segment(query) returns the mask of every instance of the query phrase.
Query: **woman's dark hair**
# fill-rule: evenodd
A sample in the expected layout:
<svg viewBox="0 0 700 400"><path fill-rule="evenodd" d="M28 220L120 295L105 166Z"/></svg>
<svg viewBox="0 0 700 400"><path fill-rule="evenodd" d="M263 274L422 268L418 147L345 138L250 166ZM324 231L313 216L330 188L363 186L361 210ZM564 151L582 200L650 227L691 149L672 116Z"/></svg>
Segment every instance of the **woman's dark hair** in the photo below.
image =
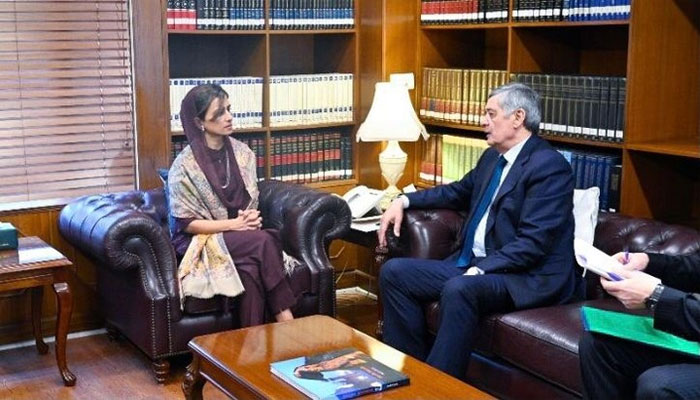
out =
<svg viewBox="0 0 700 400"><path fill-rule="evenodd" d="M196 115L200 120L204 121L207 110L214 99L218 98L222 100L228 98L228 94L219 84L203 84L195 87L195 95L194 104L195 102Z"/></svg>

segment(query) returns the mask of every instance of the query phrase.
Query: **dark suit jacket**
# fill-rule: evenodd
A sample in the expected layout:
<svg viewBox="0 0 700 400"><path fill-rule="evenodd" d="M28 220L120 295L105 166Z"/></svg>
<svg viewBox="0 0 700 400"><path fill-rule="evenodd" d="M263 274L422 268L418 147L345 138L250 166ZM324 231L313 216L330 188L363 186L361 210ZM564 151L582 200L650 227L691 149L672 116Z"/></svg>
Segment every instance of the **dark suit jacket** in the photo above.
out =
<svg viewBox="0 0 700 400"><path fill-rule="evenodd" d="M663 284L667 286L664 290L655 310L654 315L654 327L681 336L694 341L700 341L700 293L700 255L700 251L691 254L672 256L657 254L649 254L650 262L645 271L646 272L661 279Z"/></svg>
<svg viewBox="0 0 700 400"><path fill-rule="evenodd" d="M485 239L486 257L475 261L475 265L487 273L505 273L507 288L517 308L531 307L549 304L560 304L582 297L582 286L574 268L573 240L574 222L572 211L573 203L574 177L569 163L545 141L533 134L525 144L514 163L495 197L487 222ZM470 219L482 192L487 185L499 154L491 147L482 156L473 170L463 177L460 181L407 195L410 208L443 208L468 211Z"/></svg>

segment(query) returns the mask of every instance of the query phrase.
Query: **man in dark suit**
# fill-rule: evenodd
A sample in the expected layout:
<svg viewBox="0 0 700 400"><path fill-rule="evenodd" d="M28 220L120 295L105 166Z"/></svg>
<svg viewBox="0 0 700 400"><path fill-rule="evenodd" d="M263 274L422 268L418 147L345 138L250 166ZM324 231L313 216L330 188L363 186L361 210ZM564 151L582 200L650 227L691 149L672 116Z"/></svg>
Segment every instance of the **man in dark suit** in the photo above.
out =
<svg viewBox="0 0 700 400"><path fill-rule="evenodd" d="M700 399L700 358L649 346L643 344L585 332L579 344L579 352L585 398L594 399L696 399ZM668 256L657 254L637 253L626 259L622 253L615 256L627 269L621 272L625 280L614 282L601 279L601 283L606 291L620 300L627 308L634 309L646 308L652 310L655 328L677 335L696 342L700 340L700 261L700 251L687 256Z"/></svg>
<svg viewBox="0 0 700 400"><path fill-rule="evenodd" d="M459 378L464 377L480 318L491 313L569 302L582 294L580 280L574 271L573 240L574 222L572 213L574 180L571 168L565 159L546 142L536 135L540 122L539 95L526 85L512 82L491 92L481 121L489 146L474 169L457 182L402 196L395 200L383 215L378 235L380 244L386 245L386 232L390 224L394 224L394 233L398 236L404 208L444 208L465 211L469 214L461 234L462 240L461 249L443 261L403 258L390 259L380 270L380 287L384 308L384 342ZM423 304L440 299L440 325L432 349L427 345Z"/></svg>

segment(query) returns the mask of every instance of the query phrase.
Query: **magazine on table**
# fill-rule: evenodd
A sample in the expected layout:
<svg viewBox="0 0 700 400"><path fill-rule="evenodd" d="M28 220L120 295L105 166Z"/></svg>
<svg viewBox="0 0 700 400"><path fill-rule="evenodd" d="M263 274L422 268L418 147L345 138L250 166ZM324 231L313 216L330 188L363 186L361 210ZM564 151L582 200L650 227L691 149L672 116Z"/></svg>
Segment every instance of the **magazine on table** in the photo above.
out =
<svg viewBox="0 0 700 400"><path fill-rule="evenodd" d="M371 393L383 391L392 388L409 384L409 377L383 364L364 353L354 348L339 349L309 356L304 356L270 363L271 372L312 399L348 399Z"/></svg>

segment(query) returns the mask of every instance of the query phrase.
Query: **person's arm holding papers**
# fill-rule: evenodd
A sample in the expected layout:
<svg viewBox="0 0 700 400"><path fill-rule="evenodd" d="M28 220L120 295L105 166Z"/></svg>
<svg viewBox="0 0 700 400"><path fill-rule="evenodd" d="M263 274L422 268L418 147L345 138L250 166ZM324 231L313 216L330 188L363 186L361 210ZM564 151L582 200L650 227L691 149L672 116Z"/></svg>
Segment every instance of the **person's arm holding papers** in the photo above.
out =
<svg viewBox="0 0 700 400"><path fill-rule="evenodd" d="M646 306L654 311L654 327L661 330L695 341L700 340L700 281L700 251L689 255L678 256L638 253L630 254L630 262L623 265L624 270L620 272L626 280L618 282L611 282L601 278L601 283L606 291L620 300L627 308L638 309ZM624 254L620 252L614 256L618 261L622 261Z"/></svg>

